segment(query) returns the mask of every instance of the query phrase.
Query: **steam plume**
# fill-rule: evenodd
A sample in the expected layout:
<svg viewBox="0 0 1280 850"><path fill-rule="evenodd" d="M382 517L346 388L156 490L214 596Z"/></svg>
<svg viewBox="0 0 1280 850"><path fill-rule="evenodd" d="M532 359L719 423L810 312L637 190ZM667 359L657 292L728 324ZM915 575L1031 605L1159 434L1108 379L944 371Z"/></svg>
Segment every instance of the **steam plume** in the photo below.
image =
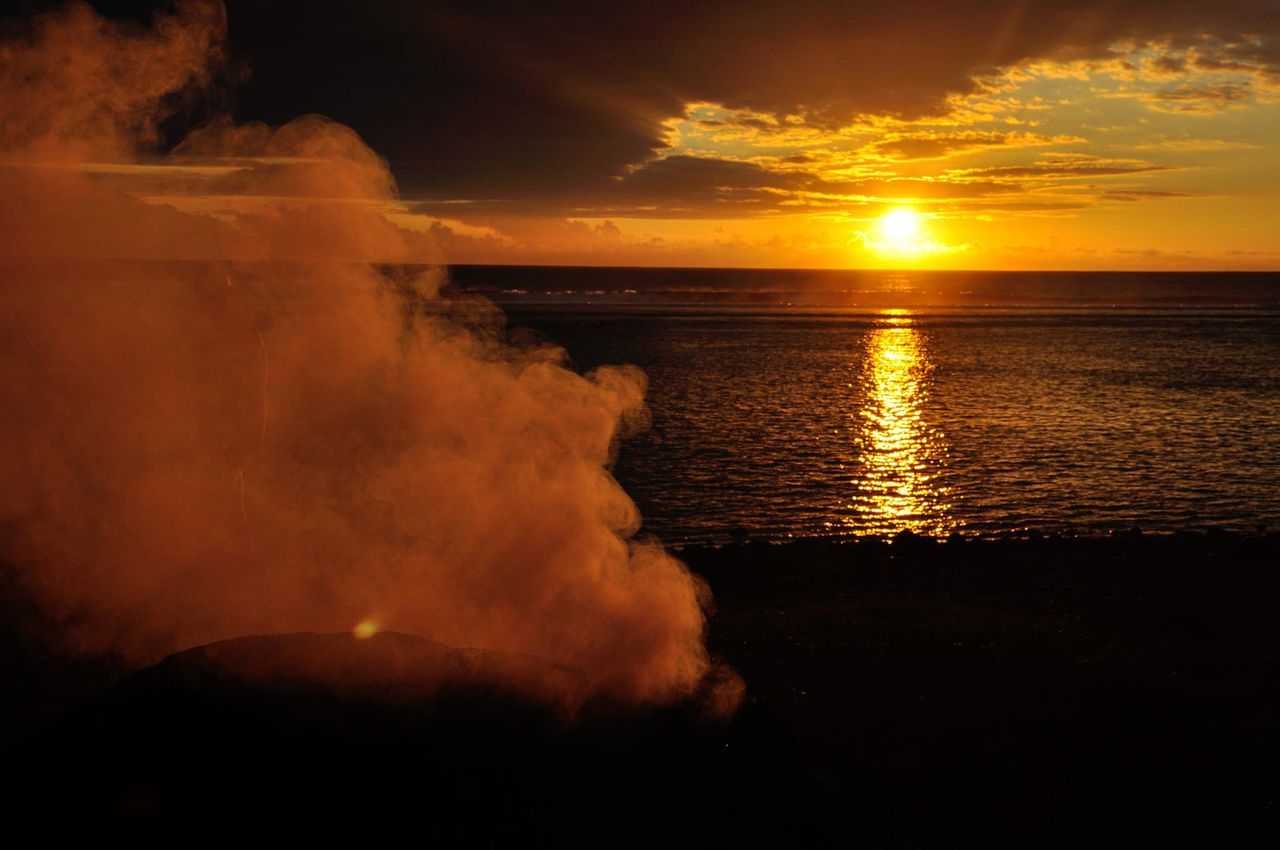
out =
<svg viewBox="0 0 1280 850"><path fill-rule="evenodd" d="M643 419L643 375L630 368L604 368L583 377L563 367L557 349L509 347L482 310L440 297L438 274L387 273L376 264L437 261L435 248L405 222L388 166L348 128L312 115L275 129L218 119L160 154L158 128L168 115L212 85L221 62L225 15L217 2L187 0L146 28L107 22L80 3L34 21L23 37L0 45L0 421L0 449L8 467L0 497L0 551L46 608L62 619L67 645L86 652L119 651L143 661L186 646L248 633L388 629L422 634L451 644L532 654L579 671L583 693L647 701L688 693L707 672L700 583L658 546L628 540L638 526L637 510L606 470L617 437Z"/></svg>

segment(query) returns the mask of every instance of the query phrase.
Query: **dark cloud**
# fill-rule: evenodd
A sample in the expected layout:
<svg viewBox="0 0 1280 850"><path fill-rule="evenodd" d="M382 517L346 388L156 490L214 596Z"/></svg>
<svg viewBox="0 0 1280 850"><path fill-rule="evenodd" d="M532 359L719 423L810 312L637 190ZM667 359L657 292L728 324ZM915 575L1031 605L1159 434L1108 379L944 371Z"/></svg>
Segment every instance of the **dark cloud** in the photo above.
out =
<svg viewBox="0 0 1280 850"><path fill-rule="evenodd" d="M1170 191L1126 189L1124 190L1112 190L1104 192L1102 196L1105 200L1124 201L1140 201L1160 199L1188 197L1186 193Z"/></svg>
<svg viewBox="0 0 1280 850"><path fill-rule="evenodd" d="M1076 158L1062 158L1043 161L1030 165L997 166L949 172L956 176L1006 179L1029 178L1062 178L1125 175L1170 170L1170 166L1163 166L1139 160L1110 160L1083 156Z"/></svg>
<svg viewBox="0 0 1280 850"><path fill-rule="evenodd" d="M795 188L803 183L805 178L797 174L774 172L754 163L690 156L679 155L667 157L647 165L619 181L631 188L633 193L655 193L659 196L682 185L698 184L726 190L750 188Z"/></svg>
<svg viewBox="0 0 1280 850"><path fill-rule="evenodd" d="M710 101L770 114L803 113L811 123L840 123L860 113L917 116L939 110L947 94L973 90L972 73L1029 59L1103 56L1119 40L1153 41L1193 54L1196 68L1246 68L1273 75L1280 66L1280 10L1275 2L1168 0L909 0L897 3L808 0L770 4L649 2L625 7L576 0L549 5L500 0L385 1L353 3L348 0L228 0L229 80L248 76L244 85L227 85L225 101L240 118L279 123L303 111L323 114L356 128L371 146L389 158L404 194L471 198L532 198L604 188L662 148L662 122L681 113L685 101ZM156 3L143 0L105 0L95 4L109 13L145 18ZM27 11L56 4L29 0L7 8Z"/></svg>
<svg viewBox="0 0 1280 850"><path fill-rule="evenodd" d="M668 204L675 198L681 206L734 203L755 203L776 198L779 192L795 192L813 181L807 175L791 172L775 172L753 163L689 156L670 156L645 165L624 178L619 179L605 197L610 199L625 198L628 203L637 205Z"/></svg>
<svg viewBox="0 0 1280 850"><path fill-rule="evenodd" d="M1183 85L1154 92L1149 97L1163 108L1178 111L1213 111L1252 100L1254 96L1253 87L1247 84L1237 84L1233 83L1209 86Z"/></svg>
<svg viewBox="0 0 1280 850"><path fill-rule="evenodd" d="M670 156L648 163L602 188L524 200L478 201L460 205L448 200L415 202L412 207L415 212L479 224L522 216L568 215L598 218L611 216L633 218L737 218L807 210L848 209L851 204L886 199L900 202L909 200L946 201L1007 194L1024 188L1017 182L965 178L961 181L915 178L882 178L846 181L830 180L802 171L775 171L761 164L688 156Z"/></svg>
<svg viewBox="0 0 1280 850"><path fill-rule="evenodd" d="M1162 55L1153 61L1152 65L1159 72L1172 75L1182 74L1186 72L1187 68L1187 62L1185 58L1180 56L1166 55Z"/></svg>
<svg viewBox="0 0 1280 850"><path fill-rule="evenodd" d="M493 201L479 200L461 206L447 199L417 202L412 206L416 211L438 216L450 216L467 219L567 212L571 214L598 217L613 215L668 217L702 216L708 213L730 217L778 210L780 202L821 182L805 173L774 171L758 164L703 157L676 155L652 161L597 186L551 191L542 197Z"/></svg>
<svg viewBox="0 0 1280 850"><path fill-rule="evenodd" d="M953 133L928 133L891 138L875 144L875 149L879 152L896 158L909 159L924 159L939 158L955 153L997 147L1026 147L1050 144L1058 140L1026 133L964 131ZM1077 138L1065 141L1079 141Z"/></svg>

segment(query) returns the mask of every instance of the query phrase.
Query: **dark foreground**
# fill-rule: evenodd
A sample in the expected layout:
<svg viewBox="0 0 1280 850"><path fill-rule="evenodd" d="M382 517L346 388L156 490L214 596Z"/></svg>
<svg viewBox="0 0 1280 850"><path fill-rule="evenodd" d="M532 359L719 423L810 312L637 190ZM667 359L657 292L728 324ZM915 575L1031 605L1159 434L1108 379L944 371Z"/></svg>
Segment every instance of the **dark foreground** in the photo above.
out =
<svg viewBox="0 0 1280 850"><path fill-rule="evenodd" d="M858 838L868 846L907 847L1044 846L1154 846L1164 841L1197 842L1202 846L1272 846L1280 819L1280 609L1280 537L1260 539L1186 538L788 546L684 553L690 565L710 578L720 604L711 643L735 665L821 778L848 804Z"/></svg>
<svg viewBox="0 0 1280 850"><path fill-rule="evenodd" d="M452 687L422 711L411 695L333 694L297 686L265 688L228 679L200 649L123 680L111 664L75 665L39 655L11 629L27 613L11 598L6 601L4 739L11 793L3 815L16 844L387 843L433 845L985 847L1153 846L1160 843L1269 848L1280 835L1280 694L1276 658L1280 643L1280 537L1248 539L1221 537L821 544L686 550L683 556L717 593L709 644L744 675L751 695L731 724L708 721L693 703L655 712L594 705L580 723L568 726L537 705L480 682ZM451 650L414 638L386 635L357 647L347 636L300 636L235 642L236 652L337 652L361 670L392 651L416 664L439 665Z"/></svg>

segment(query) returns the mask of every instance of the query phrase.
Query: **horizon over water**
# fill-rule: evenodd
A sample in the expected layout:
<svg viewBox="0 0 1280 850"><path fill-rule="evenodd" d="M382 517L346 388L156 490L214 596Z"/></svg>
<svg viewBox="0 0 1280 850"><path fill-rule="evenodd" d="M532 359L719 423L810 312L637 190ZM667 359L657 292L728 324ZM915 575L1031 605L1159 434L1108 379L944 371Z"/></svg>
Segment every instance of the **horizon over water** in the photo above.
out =
<svg viewBox="0 0 1280 850"><path fill-rule="evenodd" d="M1280 471L1280 275L1265 273L834 273L680 270L472 267L450 270L454 285L484 293L506 309L512 326L529 326L563 347L581 370L605 363L635 363L649 375L652 428L623 444L614 474L640 506L645 531L673 544L751 539L841 538L912 531L921 535L1035 533L1104 534L1137 526L1155 533L1220 529L1244 532L1280 526L1280 502L1273 485Z"/></svg>
<svg viewBox="0 0 1280 850"><path fill-rule="evenodd" d="M1236 306L1280 309L1280 271L1174 271L1166 272L744 269L724 268L450 265L450 282L460 289L484 294L504 305L533 308L574 307L701 307L843 309L864 308L1038 306L1083 307L1110 306Z"/></svg>

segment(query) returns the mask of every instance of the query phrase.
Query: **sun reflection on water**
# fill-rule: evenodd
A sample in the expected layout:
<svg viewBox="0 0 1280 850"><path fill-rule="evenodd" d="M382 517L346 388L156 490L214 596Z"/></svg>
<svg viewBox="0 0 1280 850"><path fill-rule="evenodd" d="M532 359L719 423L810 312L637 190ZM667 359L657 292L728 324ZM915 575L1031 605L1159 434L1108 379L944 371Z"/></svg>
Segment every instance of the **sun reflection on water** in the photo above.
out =
<svg viewBox="0 0 1280 850"><path fill-rule="evenodd" d="M855 516L851 518L864 533L894 534L902 529L929 536L943 536L955 529L945 491L936 478L948 452L942 433L928 423L925 410L931 368L923 338L906 310L886 310L871 333L862 372L864 402L857 435L861 467L860 491L851 503Z"/></svg>

